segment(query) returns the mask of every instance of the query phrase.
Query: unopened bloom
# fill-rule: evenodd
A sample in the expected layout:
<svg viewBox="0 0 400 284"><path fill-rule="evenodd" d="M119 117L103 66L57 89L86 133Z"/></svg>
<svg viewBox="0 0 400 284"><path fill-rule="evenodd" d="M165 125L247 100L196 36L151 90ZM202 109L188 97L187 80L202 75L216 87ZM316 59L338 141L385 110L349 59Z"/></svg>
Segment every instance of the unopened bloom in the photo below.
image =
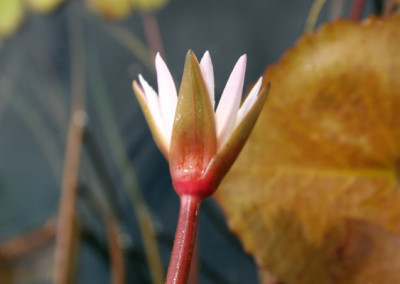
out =
<svg viewBox="0 0 400 284"><path fill-rule="evenodd" d="M174 187L178 194L190 194L204 197L212 194L223 177L232 165L247 139L256 121L264 103L269 89L269 84L263 84L262 77L253 86L245 100L241 103L246 64L246 55L241 56L235 66L229 78L218 105L215 111L214 79L213 68L210 56L207 51L199 63L191 50L187 55L181 85L178 96L173 79L166 65L158 53L155 61L157 70L158 94L139 74L139 82L133 81L133 88L142 108L155 140L160 149L169 162L172 179Z"/></svg>

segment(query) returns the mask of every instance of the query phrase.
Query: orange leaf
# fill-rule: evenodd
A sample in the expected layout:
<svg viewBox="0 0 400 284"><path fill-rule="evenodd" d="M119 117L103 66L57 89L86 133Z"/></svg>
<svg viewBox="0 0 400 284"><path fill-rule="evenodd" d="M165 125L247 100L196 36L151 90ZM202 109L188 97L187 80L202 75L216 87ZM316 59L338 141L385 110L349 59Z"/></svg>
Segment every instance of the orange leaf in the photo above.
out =
<svg viewBox="0 0 400 284"><path fill-rule="evenodd" d="M375 283L399 283L400 257L400 236L383 230L380 228L367 223L353 220L348 220L347 224L349 229L342 247L337 251L335 261L338 261L332 266L331 273L336 284L337 283L350 284L355 283L371 283L372 280Z"/></svg>
<svg viewBox="0 0 400 284"><path fill-rule="evenodd" d="M400 154L400 14L385 19L371 18L361 23L357 23L341 20L324 26L317 33L303 36L294 48L285 54L279 63L266 69L265 80L271 82L271 93L252 135L239 158L217 192L216 198L226 212L231 229L238 234L247 250L254 255L260 267L269 270L285 283L349 283L345 282L334 282L330 271L340 264L340 259L332 263L338 249L346 236L345 220L351 218L394 234L400 234L400 197L398 173ZM364 279L359 275L368 269L355 269L348 273L353 273L354 279ZM400 280L400 268L397 275Z"/></svg>

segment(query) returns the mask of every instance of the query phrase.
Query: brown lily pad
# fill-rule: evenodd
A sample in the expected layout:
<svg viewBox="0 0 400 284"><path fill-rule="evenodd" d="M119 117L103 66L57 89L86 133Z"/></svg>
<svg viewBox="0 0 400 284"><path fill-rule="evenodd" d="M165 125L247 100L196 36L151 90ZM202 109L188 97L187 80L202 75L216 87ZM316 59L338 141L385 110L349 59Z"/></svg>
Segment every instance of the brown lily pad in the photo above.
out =
<svg viewBox="0 0 400 284"><path fill-rule="evenodd" d="M375 283L399 283L400 257L400 237L398 234L390 233L376 226L364 222L352 220L347 221L348 228L347 233L342 246L337 251L334 259L338 262L331 267L331 274L335 282L350 284L353 283L371 283L372 280Z"/></svg>
<svg viewBox="0 0 400 284"><path fill-rule="evenodd" d="M347 279L353 279L355 283L361 283L373 263L379 263L386 254L371 254L372 260L359 264L357 268L345 266L345 261L338 253L355 224L362 221L368 234L374 235L377 230L400 237L400 194L399 185L400 137L400 15L394 15L384 19L374 17L359 23L342 20L327 24L314 34L304 35L292 50L287 51L279 62L266 70L265 76L271 83L271 91L259 120L246 146L216 194L216 199L225 211L231 228L240 238L246 250L253 255L261 268L269 270L283 283L349 283ZM390 279L400 279L400 270L388 270L388 275L381 275L379 279L369 279L374 283L392 283ZM377 242L372 241L368 244L370 252L376 250ZM344 251L352 251L354 242L350 242ZM360 260L365 256L355 253L354 258ZM400 253L400 247L394 246L394 250Z"/></svg>

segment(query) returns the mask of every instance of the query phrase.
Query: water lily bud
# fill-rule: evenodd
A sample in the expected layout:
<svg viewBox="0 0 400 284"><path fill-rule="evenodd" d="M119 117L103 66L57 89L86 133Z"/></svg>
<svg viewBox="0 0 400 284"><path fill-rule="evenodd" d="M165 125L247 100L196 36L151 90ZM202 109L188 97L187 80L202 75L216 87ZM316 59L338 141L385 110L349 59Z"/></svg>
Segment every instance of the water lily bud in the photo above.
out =
<svg viewBox="0 0 400 284"><path fill-rule="evenodd" d="M156 63L158 87L158 95L139 74L140 85L135 80L133 86L137 97L142 108L155 140L160 149L169 162L171 175L175 190L180 195L195 195L203 198L212 194L235 160L243 147L253 128L268 94L269 84L263 83L261 77L255 84L242 104L241 101L246 64L246 55L240 57L229 78L215 112L213 63L208 52L206 52L199 64L193 52L189 51L187 55L184 71L178 96L172 77L166 65L158 53L156 57Z"/></svg>

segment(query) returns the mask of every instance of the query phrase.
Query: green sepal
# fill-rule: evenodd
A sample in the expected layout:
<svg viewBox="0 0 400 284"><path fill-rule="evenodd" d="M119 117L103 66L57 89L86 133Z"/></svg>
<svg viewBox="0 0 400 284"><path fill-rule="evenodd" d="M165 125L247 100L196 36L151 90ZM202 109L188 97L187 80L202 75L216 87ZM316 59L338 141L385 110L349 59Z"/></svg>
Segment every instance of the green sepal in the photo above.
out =
<svg viewBox="0 0 400 284"><path fill-rule="evenodd" d="M217 145L214 111L211 104L206 85L203 78L198 61L193 52L190 49L186 57L184 70L181 85L179 92L176 112L173 126L169 157L170 170L173 179L187 179L200 178L203 172L207 167L210 161L216 153Z"/></svg>
<svg viewBox="0 0 400 284"><path fill-rule="evenodd" d="M203 177L213 181L213 187L216 188L219 184L237 158L251 133L267 98L270 88L270 82L263 84L259 93L256 101L242 121L236 128L228 140L217 153L210 163Z"/></svg>

